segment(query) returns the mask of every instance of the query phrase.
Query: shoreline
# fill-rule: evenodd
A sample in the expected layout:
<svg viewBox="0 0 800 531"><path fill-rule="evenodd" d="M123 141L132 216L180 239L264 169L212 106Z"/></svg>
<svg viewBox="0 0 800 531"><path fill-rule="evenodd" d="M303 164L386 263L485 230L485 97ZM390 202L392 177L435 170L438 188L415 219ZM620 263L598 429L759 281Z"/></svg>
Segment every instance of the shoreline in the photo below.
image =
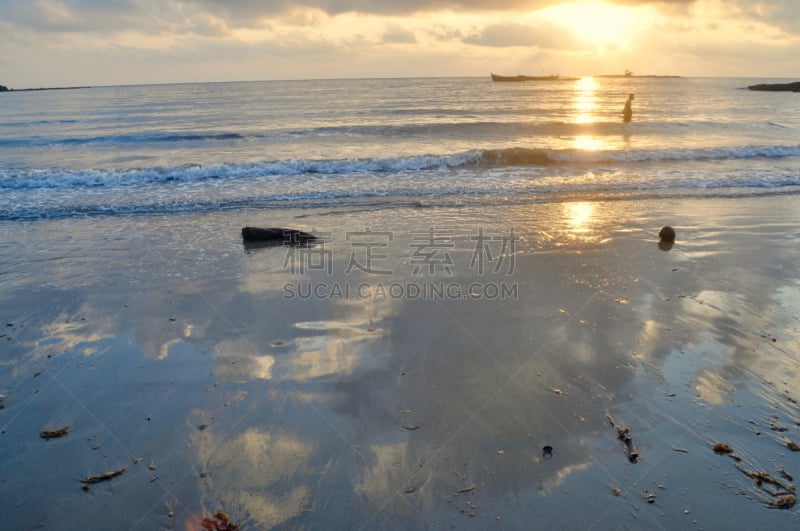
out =
<svg viewBox="0 0 800 531"><path fill-rule="evenodd" d="M797 477L797 458L785 441L800 442L797 361L800 280L797 275L800 195L764 197L605 200L350 211L247 210L164 215L27 221L24 231L7 231L2 243L4 355L0 369L0 449L8 457L1 466L4 516L13 528L64 522L88 529L109 521L128 528L197 525L220 510L245 527L525 527L531 520L544 527L791 527L799 522L797 506L777 511L764 504L777 499L743 471L763 471L785 484L778 467ZM244 247L239 232L246 225L289 227L329 236L324 245L304 249ZM441 297L379 296L378 284L429 287L440 284L482 288L477 297L444 291ZM285 292L288 283L330 287L369 286L354 298ZM659 249L656 233L666 224L676 227L677 241L669 251ZM78 479L123 469L127 472L82 490ZM489 296L488 286L516 286L507 298ZM713 452L715 443L729 444L741 461ZM40 430L70 428L64 437L43 440ZM637 461L616 426L627 426ZM43 489L54 494L47 505L37 502Z"/></svg>
<svg viewBox="0 0 800 531"><path fill-rule="evenodd" d="M296 199L257 199L250 205L235 197L227 203L220 199L213 205L193 205L194 209L188 208L179 202L172 205L126 205L89 208L72 206L72 210L53 209L44 212L27 209L15 212L11 208L18 207L22 201L9 195L6 212L0 215L0 223L24 223L40 221L70 220L84 218L97 219L135 217L198 215L211 215L220 210L232 213L259 212L263 217L273 212L298 212L293 219L300 219L321 215L334 215L367 212L379 210L436 209L523 208L527 205L553 205L578 202L605 203L668 202L674 201L733 200L752 198L787 197L800 196L800 185L791 183L770 187L765 186L737 187L632 188L611 190L561 189L544 192L540 190L521 190L504 192L476 190L468 192L432 192L418 194L355 193L345 198L337 196Z"/></svg>

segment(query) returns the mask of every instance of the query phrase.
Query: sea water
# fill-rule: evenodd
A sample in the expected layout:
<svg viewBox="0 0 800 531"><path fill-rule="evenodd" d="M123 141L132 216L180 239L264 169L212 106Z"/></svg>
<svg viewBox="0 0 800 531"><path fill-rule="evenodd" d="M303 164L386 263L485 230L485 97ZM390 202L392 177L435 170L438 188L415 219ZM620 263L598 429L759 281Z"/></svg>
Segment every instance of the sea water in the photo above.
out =
<svg viewBox="0 0 800 531"><path fill-rule="evenodd" d="M726 78L595 77L571 81L505 83L483 78L317 80L98 87L69 90L0 93L0 220L214 211L220 209L257 209L362 206L494 204L586 198L620 199L703 195L728 196L800 192L800 96L793 93L748 91L747 85L781 80ZM621 111L629 93L635 94L633 122L623 124Z"/></svg>
<svg viewBox="0 0 800 531"><path fill-rule="evenodd" d="M796 364L798 226L795 194L800 191L800 94L750 92L741 88L764 79L604 78L548 83L493 83L486 78L270 82L114 87L0 94L0 393L1 413L0 508L5 529L184 528L221 509L244 528L279 527L378 528L469 527L468 521L545 528L685 528L687 499L674 495L691 487L691 518L716 528L797 528L797 512L767 510L767 492L712 454L708 442L724 436L751 467L790 464L783 442L740 429L755 417L791 425L790 383ZM240 227L250 223L311 230L326 240L308 249L242 245ZM630 424L644 463L631 466L606 414ZM656 245L657 229L668 221L678 229L678 244L667 254ZM79 478L125 468L125 475L82 491ZM636 496L662 481L654 511ZM43 442L40 429L70 427L67 438ZM621 123L627 94L635 93L633 123ZM627 488L615 508L610 484ZM465 208L405 208L416 204Z"/></svg>

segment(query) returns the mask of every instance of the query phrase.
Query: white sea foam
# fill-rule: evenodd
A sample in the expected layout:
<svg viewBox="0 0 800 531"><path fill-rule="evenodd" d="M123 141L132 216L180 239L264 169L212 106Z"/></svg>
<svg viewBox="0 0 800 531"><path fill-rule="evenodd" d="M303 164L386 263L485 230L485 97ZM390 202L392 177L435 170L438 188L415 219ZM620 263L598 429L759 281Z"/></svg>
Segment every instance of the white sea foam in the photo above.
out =
<svg viewBox="0 0 800 531"><path fill-rule="evenodd" d="M91 90L92 106L84 104L87 93L63 91L8 95L10 104L0 108L0 219L13 219L105 214L160 213L227 208L263 208L358 204L448 203L456 201L551 200L576 194L598 197L791 192L800 185L800 117L786 111L779 98L739 90L747 80L637 79L634 122L623 124L620 114L631 80L598 79L594 88L585 90L573 84L501 86L479 79L353 80L101 88Z"/></svg>
<svg viewBox="0 0 800 531"><path fill-rule="evenodd" d="M374 175L388 184L392 175L413 171L434 171L479 165L483 167L566 165L572 163L618 163L674 161L723 161L750 159L779 159L800 157L800 145L794 146L747 146L732 148L594 151L574 150L540 150L516 148L483 152L476 150L449 155L424 155L409 157L345 160L298 160L240 163L123 169L100 169L68 170L56 168L38 169L0 169L0 189L125 187L174 182L194 182L222 179L238 179L280 177L312 174L335 175Z"/></svg>

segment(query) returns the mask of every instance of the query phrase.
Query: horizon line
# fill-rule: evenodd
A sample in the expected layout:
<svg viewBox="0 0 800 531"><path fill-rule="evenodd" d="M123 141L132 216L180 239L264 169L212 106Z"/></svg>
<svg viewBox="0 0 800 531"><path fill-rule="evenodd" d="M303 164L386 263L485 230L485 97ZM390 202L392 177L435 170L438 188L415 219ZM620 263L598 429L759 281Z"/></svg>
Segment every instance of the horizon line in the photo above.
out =
<svg viewBox="0 0 800 531"><path fill-rule="evenodd" d="M452 76L378 76L327 78L257 79L190 81L178 81L106 84L74 86L51 86L12 88L6 85L7 90L0 93L9 92L26 92L56 90L74 90L96 88L104 88L171 85L205 84L244 83L277 82L319 81L393 80L412 79L477 79L486 78L491 81L490 75L456 75ZM664 74L642 74L638 75L612 74L594 74L590 75L577 75L568 77L587 78L602 78L639 79L644 78L691 79L799 79L795 77L769 76L691 76Z"/></svg>

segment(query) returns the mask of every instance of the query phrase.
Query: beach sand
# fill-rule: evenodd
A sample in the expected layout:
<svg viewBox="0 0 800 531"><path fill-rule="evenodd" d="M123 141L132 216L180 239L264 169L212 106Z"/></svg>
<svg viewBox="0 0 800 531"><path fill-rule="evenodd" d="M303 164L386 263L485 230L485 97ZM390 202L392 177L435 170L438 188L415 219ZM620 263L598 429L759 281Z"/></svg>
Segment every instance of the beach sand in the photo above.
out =
<svg viewBox="0 0 800 531"><path fill-rule="evenodd" d="M558 528L562 529L789 528L800 524L800 507L772 508L768 504L787 503L800 469L800 453L789 449L790 440L800 444L800 245L800 196L500 204L479 207L253 211L1 223L0 388L0 502L4 528L91 529L200 529L202 520L221 510L245 529ZM244 247L239 232L244 225L293 227L327 237L325 242L305 248ZM677 241L670 250L659 249L657 232L666 223L676 228ZM86 485L80 479L125 469L115 478ZM728 444L740 460L711 450L716 442ZM67 435L44 440L40 430L65 428ZM628 444L619 437L619 425L630 428ZM766 472L767 482L751 478L754 471Z"/></svg>

